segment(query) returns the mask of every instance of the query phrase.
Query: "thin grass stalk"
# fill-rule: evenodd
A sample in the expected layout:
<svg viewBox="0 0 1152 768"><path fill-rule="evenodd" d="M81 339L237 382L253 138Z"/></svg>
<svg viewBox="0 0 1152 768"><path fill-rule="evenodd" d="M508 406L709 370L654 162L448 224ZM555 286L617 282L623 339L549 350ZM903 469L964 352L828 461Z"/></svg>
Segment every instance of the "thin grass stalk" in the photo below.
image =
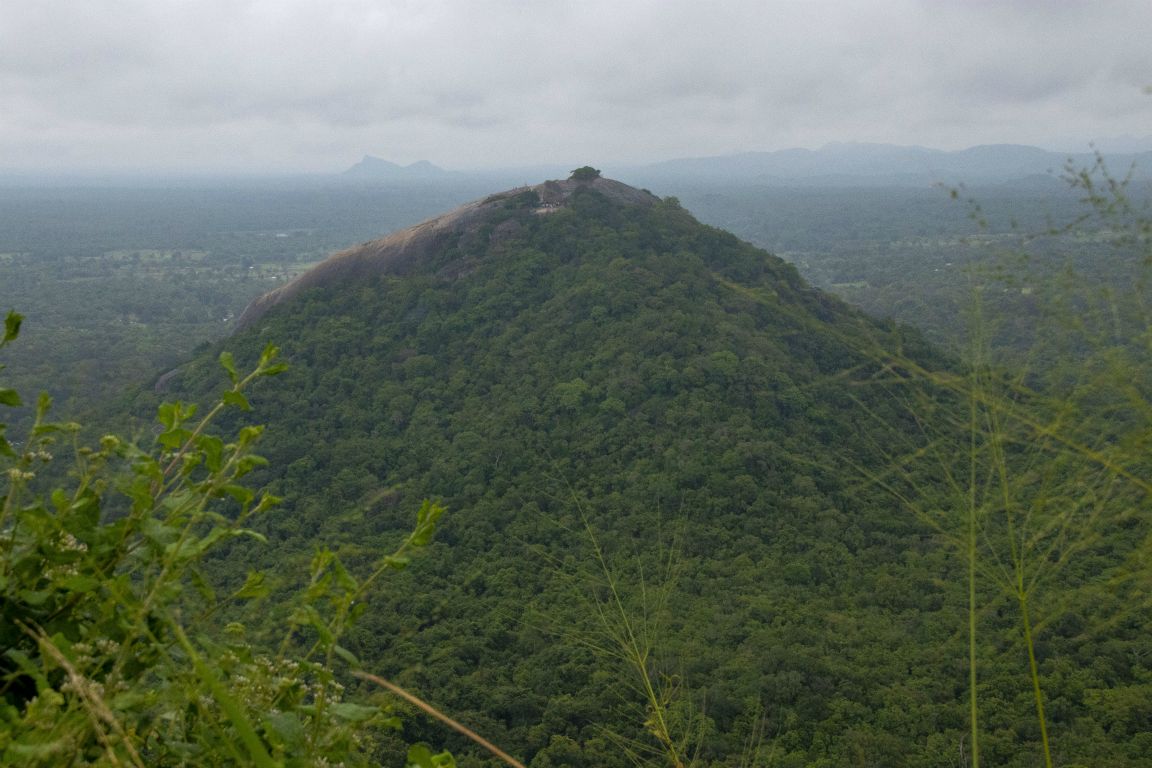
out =
<svg viewBox="0 0 1152 768"><path fill-rule="evenodd" d="M637 671L641 684L641 692L646 701L650 714L644 724L648 733L655 737L673 768L686 768L695 764L695 760L684 755L689 746L688 737L681 742L674 738L668 716L668 704L672 694L654 679L648 664L653 646L647 612L645 610L639 630L625 606L617 580L609 566L602 547L585 509L571 484L563 478L572 502L579 514L585 533L591 544L606 584L611 594L611 608L606 607L605 601L596 600L596 615L609 639L620 648L612 654ZM667 597L666 591L656 607L661 610ZM647 605L646 586L642 579L641 588ZM617 615L614 620L610 615L613 611ZM669 567L673 555L669 553Z"/></svg>
<svg viewBox="0 0 1152 768"><path fill-rule="evenodd" d="M979 768L980 758L977 655L977 618L978 614L977 593L978 549L979 530L978 511L979 439L981 434L980 417L982 398L977 396L981 389L981 363L984 356L983 337L976 333L972 338L970 369L970 384L968 388L969 418L969 469L967 487L967 526L966 547L968 599L968 665L969 709L972 768ZM983 329L982 306L977 294L973 307L975 327Z"/></svg>
<svg viewBox="0 0 1152 768"><path fill-rule="evenodd" d="M428 703L397 685L381 677L362 671L352 671L354 676L382 687L443 723L485 749L498 758L514 768L526 768L523 764L490 742L457 721L444 714Z"/></svg>
<svg viewBox="0 0 1152 768"><path fill-rule="evenodd" d="M1025 642L1027 648L1030 672L1032 685L1046 768L1053 768L1042 692L1032 634L1032 628L1029 616L1027 593L1020 587L1019 602Z"/></svg>
<svg viewBox="0 0 1152 768"><path fill-rule="evenodd" d="M1043 695L1036 658L1032 627L1028 605L1029 589L1026 576L1026 544L1023 531L1018 531L1013 510L1015 505L1009 495L1011 484L1003 442L1004 429L994 409L988 413L988 432L993 438L992 444L993 458L998 475L997 480L1001 493L1001 506L1007 525L1007 535L1010 545L1013 564L1013 588L1019 606L1022 631L1029 662L1029 671L1046 768L1053 768L1045 712L1043 704Z"/></svg>
<svg viewBox="0 0 1152 768"><path fill-rule="evenodd" d="M661 695L648 667L648 658L651 650L650 644L641 642L625 607L614 577L609 568L598 540L582 507L579 507L586 532L592 542L597 559L609 586L622 631L615 639L622 647L624 659L639 673L651 714L650 731L663 746L674 768L685 768L685 764L667 721L665 698ZM609 620L603 615L601 619L607 627Z"/></svg>
<svg viewBox="0 0 1152 768"><path fill-rule="evenodd" d="M970 457L968 500L967 563L968 598L969 709L972 768L979 768L979 746L977 668L977 594L976 590L977 576L977 509L976 490L977 458L976 443L977 433L975 428L977 406L974 398L970 403L970 414L972 421L972 429L970 433Z"/></svg>

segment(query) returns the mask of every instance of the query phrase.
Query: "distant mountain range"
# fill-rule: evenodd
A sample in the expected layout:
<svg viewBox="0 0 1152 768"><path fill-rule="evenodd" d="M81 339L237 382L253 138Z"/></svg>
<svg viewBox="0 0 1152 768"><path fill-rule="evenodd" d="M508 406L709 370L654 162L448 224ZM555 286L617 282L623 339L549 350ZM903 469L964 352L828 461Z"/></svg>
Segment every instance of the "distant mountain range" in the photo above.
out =
<svg viewBox="0 0 1152 768"><path fill-rule="evenodd" d="M858 184L1001 183L1047 177L1056 180L1070 164L1074 168L1090 167L1097 159L1092 153L1063 154L1025 145L1004 144L984 145L956 151L948 151L915 146L859 143L836 143L817 150L791 149L768 152L752 152L723 156L676 159L636 169L640 179L731 181L787 184L854 185ZM1132 167L1139 178L1152 178L1152 152L1107 155L1105 159L1114 174L1122 176Z"/></svg>
<svg viewBox="0 0 1152 768"><path fill-rule="evenodd" d="M612 167L610 172L637 184L655 187L671 182L748 183L781 186L919 186L935 184L992 184L1017 183L1062 185L1059 179L1067 167L1081 168L1092 167L1097 157L1089 152L1066 154L1025 145L1007 144L982 145L954 151L876 143L834 143L815 150L801 148L676 159L651 164ZM366 181L440 180L478 178L511 180L525 174L521 168L469 173L447 171L423 160L405 167L373 156L367 156L342 174L344 178ZM1113 175L1122 177L1132 168L1134 179L1152 180L1152 152L1105 153L1104 158ZM560 166L547 168L548 175L558 175Z"/></svg>

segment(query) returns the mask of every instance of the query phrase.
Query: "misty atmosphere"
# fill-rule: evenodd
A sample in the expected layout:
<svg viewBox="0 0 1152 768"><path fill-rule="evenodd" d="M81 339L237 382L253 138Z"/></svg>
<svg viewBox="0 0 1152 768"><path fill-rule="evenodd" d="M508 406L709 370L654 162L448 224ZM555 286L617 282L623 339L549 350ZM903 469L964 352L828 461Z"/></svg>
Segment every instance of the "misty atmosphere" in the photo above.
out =
<svg viewBox="0 0 1152 768"><path fill-rule="evenodd" d="M900 0L865 2L509 2L0 2L0 631L0 765L497 767L1152 766L1152 48L1152 7L1140 2Z"/></svg>

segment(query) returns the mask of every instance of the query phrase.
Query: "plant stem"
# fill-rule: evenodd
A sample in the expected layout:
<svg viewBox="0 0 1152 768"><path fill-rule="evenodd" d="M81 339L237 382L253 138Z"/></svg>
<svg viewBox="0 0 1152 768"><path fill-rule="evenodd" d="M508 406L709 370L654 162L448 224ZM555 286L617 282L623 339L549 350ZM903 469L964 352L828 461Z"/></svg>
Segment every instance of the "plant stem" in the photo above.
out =
<svg viewBox="0 0 1152 768"><path fill-rule="evenodd" d="M431 705L397 685L381 677L362 671L352 671L354 676L381 686L478 744L509 765L515 768L526 768L523 764L465 726L444 714Z"/></svg>
<svg viewBox="0 0 1152 768"><path fill-rule="evenodd" d="M1035 652L1027 601L1027 594L1022 588L1019 594L1019 601L1025 642L1027 650L1032 684L1045 761L1046 768L1052 768L1053 764L1050 752L1043 698Z"/></svg>
<svg viewBox="0 0 1152 768"><path fill-rule="evenodd" d="M969 466L967 510L968 631L969 679L969 708L972 768L979 768L979 741L977 667L977 593L976 586L978 559L978 476L979 454L978 438L981 434L980 411L983 404L980 367L984 357L983 335L977 332L972 337L969 364L971 380L968 388L969 420ZM975 327L979 329L983 328L982 309L979 296L974 294Z"/></svg>
<svg viewBox="0 0 1152 768"><path fill-rule="evenodd" d="M970 403L970 415L972 420L970 436L970 471L968 493L968 523L967 546L968 592L968 643L969 665L969 706L971 749L971 763L973 768L979 768L978 708L976 647L977 627L976 580L977 558L976 451L976 403L974 399Z"/></svg>

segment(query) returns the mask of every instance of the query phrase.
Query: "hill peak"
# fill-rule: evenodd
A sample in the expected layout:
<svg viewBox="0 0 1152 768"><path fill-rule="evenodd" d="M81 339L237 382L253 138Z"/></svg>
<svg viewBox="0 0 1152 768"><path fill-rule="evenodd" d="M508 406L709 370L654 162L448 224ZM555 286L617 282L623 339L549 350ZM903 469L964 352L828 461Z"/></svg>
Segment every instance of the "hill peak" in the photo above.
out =
<svg viewBox="0 0 1152 768"><path fill-rule="evenodd" d="M343 176L350 178L383 180L394 179L418 179L445 176L448 172L426 160L420 160L405 166L380 158L369 155L365 155L360 161L343 172Z"/></svg>
<svg viewBox="0 0 1152 768"><path fill-rule="evenodd" d="M274 306L310 288L385 274L403 274L413 269L430 255L454 242L475 237L500 238L516 222L501 218L510 210L529 211L536 215L546 215L565 208L573 196L583 190L592 190L614 203L624 205L651 206L660 200L654 194L611 179L598 177L589 179L549 180L536 185L515 188L474 201L410 227L331 255L311 269L285 285L252 300L237 321L236 331L249 327ZM491 225L491 231L485 230L485 225Z"/></svg>

